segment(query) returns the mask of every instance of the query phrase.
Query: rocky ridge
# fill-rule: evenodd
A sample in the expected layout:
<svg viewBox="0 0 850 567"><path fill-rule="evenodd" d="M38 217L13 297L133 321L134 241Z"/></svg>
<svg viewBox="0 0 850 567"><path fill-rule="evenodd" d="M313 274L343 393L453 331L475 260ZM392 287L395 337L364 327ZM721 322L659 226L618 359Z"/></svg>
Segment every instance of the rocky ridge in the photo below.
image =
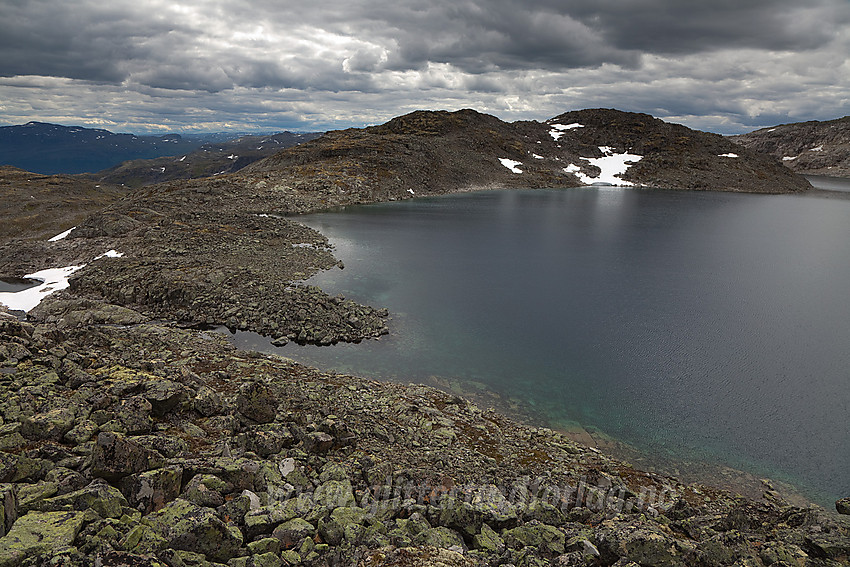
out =
<svg viewBox="0 0 850 567"><path fill-rule="evenodd" d="M766 483L764 500L758 502L655 474L644 473L573 442L555 431L525 426L455 396L422 386L381 383L357 377L324 373L278 357L235 351L222 336L153 323L138 312L108 304L60 297L39 307L27 323L0 312L0 417L0 565L197 566L496 566L596 565L601 566L850 565L850 523L843 517L788 505Z"/></svg>
<svg viewBox="0 0 850 567"><path fill-rule="evenodd" d="M321 133L302 133L283 132L269 135L246 135L234 140L217 143L205 143L200 148L183 155L126 161L116 166L87 176L100 182L123 185L134 188L169 181L207 177L235 172L251 163L272 155L283 149L315 139Z"/></svg>
<svg viewBox="0 0 850 567"><path fill-rule="evenodd" d="M782 161L782 163L797 173L838 177L850 177L850 116L827 121L812 121L779 125L774 127L760 129L750 133L730 137L731 140L749 149L769 154Z"/></svg>
<svg viewBox="0 0 850 567"><path fill-rule="evenodd" d="M76 176L62 175L42 175L7 166L0 166L0 244L13 239L45 240L84 221L89 215L128 194L129 190L121 186L82 179Z"/></svg>

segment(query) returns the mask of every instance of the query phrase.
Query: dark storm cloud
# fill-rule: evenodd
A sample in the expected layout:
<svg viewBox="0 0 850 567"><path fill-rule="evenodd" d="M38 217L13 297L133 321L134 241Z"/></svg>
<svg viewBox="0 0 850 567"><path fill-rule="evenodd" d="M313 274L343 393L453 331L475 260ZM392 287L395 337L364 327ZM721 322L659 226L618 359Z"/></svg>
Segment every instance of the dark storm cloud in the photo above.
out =
<svg viewBox="0 0 850 567"><path fill-rule="evenodd" d="M88 119L155 125L158 115L184 116L187 123L227 122L245 107L262 109L261 122L278 117L325 125L373 122L419 107L474 107L508 118L545 118L575 107L610 106L691 120L706 120L738 127L763 117L790 116L794 109L806 109L810 117L846 109L848 32L850 3L845 0L724 0L702 1L662 0L438 0L333 0L305 3L252 0L110 0L0 0L0 79L0 118L15 123L13 116L84 116Z"/></svg>
<svg viewBox="0 0 850 567"><path fill-rule="evenodd" d="M341 73L342 51L324 53L288 40L286 30L302 27L333 32L373 43L372 47L349 54L346 73L368 73L383 68L398 70L420 69L430 62L448 63L469 73L523 69L564 70L608 64L636 67L644 53L694 53L730 47L748 47L773 50L813 48L830 39L835 27L847 23L846 4L823 0L799 6L797 2L768 0L693 2L677 0L593 0L524 2L517 0L410 2L328 2L296 6L262 2L196 2L186 11L174 13L165 2L69 2L49 0L8 1L0 10L0 51L3 55L0 75L45 75L119 83L131 76L143 83L165 88L219 90L235 85L301 87L318 83L318 88L343 89L358 85L328 76ZM263 23L275 36L254 43L246 40L225 52L208 25L237 29ZM287 64L278 55L290 52L309 65Z"/></svg>

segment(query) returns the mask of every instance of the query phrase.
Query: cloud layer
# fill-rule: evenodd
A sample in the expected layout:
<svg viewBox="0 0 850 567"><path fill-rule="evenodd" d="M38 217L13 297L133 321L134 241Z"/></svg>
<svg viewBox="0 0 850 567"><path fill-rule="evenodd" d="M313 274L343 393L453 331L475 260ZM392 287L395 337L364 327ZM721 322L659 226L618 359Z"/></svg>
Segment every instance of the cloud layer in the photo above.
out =
<svg viewBox="0 0 850 567"><path fill-rule="evenodd" d="M782 122L833 118L849 114L850 70L850 4L844 0L768 0L693 2L674 0L436 0L429 2L358 0L314 2L118 0L8 0L0 5L0 121L9 124L38 120L138 131L177 130L324 129L376 123L414 109L472 107L507 119L544 119L571 109L604 106L649 113L698 128L729 133Z"/></svg>

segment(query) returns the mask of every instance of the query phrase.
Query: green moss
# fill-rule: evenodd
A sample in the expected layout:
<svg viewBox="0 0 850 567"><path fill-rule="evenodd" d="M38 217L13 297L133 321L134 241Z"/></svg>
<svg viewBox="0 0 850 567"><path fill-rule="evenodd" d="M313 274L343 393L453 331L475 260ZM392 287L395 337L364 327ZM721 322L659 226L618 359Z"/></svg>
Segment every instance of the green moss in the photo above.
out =
<svg viewBox="0 0 850 567"><path fill-rule="evenodd" d="M7 535L0 540L0 567L9 567L19 565L25 558L46 555L53 555L64 549L70 548L83 526L85 519L85 513L76 511L67 512L31 512L17 520Z"/></svg>

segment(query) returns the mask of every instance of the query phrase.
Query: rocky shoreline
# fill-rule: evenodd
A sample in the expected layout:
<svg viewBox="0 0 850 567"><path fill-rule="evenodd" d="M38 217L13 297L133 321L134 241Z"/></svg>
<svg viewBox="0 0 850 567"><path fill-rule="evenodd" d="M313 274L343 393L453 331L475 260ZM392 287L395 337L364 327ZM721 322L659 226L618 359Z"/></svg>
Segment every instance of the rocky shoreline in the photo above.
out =
<svg viewBox="0 0 850 567"><path fill-rule="evenodd" d="M850 526L846 517L788 505L767 485L761 502L639 471L552 431L523 425L460 398L426 386L392 384L318 371L278 357L234 350L221 335L154 323L131 309L66 296L37 309L29 323L1 314L0 482L3 497L0 565L385 565L848 565Z"/></svg>

